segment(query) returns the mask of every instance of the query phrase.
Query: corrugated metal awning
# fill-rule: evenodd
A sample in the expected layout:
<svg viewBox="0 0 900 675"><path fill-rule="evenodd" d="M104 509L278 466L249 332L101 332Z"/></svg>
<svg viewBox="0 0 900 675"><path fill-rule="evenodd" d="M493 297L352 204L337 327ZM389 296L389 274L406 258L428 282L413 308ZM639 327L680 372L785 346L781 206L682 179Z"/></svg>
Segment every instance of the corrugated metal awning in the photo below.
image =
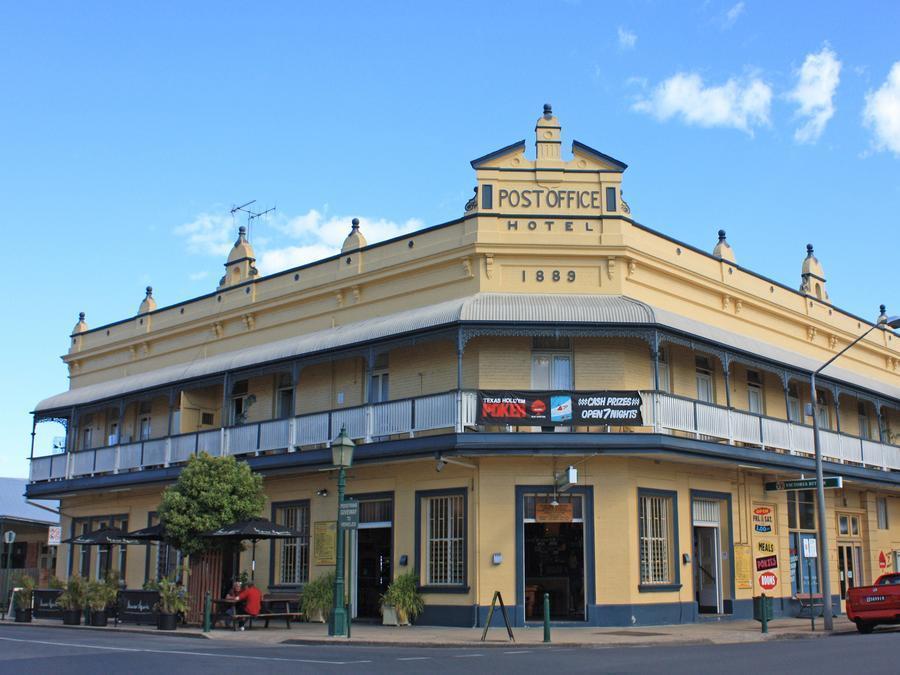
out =
<svg viewBox="0 0 900 675"><path fill-rule="evenodd" d="M819 365L807 357L688 318L654 308L647 304L624 296L604 295L517 294L481 293L470 296L364 320L299 336L245 348L151 371L72 389L41 401L34 412L58 411L77 406L113 399L129 394L269 363L366 343L423 330L468 323L492 323L549 324L564 326L591 325L660 325L739 349L779 363L809 371ZM833 366L828 372L831 376L895 399L900 399L899 389Z"/></svg>

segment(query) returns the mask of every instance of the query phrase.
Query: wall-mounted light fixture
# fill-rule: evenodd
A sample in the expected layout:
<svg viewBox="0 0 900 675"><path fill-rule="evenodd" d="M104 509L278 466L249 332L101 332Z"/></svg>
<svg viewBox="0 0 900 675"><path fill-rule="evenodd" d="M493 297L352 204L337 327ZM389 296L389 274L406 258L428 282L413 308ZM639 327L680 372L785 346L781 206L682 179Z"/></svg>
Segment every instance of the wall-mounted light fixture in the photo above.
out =
<svg viewBox="0 0 900 675"><path fill-rule="evenodd" d="M320 497L326 497L328 496L328 492L327 488L323 488L316 491L316 495Z"/></svg>

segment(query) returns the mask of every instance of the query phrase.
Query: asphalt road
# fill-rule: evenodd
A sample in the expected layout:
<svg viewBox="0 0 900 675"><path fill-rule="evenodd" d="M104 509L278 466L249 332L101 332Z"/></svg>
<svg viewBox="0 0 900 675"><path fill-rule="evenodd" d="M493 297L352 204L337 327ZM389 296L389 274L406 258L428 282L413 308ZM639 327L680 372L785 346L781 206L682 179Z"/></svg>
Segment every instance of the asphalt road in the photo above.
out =
<svg viewBox="0 0 900 675"><path fill-rule="evenodd" d="M221 675L231 673L400 673L467 672L560 674L565 673L643 673L664 671L667 675L683 673L751 673L755 675L775 673L863 673L869 675L900 672L900 631L886 631L867 636L848 634L819 639L788 640L736 645L709 645L606 648L523 647L445 648L368 647L364 646L233 645L222 641L135 634L118 634L50 628L1 626L0 631L0 673L31 674L75 673L94 674L191 673Z"/></svg>

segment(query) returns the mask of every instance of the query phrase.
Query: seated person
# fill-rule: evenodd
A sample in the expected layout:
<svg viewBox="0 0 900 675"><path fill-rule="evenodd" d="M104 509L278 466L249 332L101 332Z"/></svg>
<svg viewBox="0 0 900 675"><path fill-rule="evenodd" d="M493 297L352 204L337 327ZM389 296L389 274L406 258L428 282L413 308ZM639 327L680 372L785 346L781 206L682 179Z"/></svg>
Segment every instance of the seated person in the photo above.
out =
<svg viewBox="0 0 900 675"><path fill-rule="evenodd" d="M240 602L236 602L225 609L225 623L226 627L232 627L232 617L237 613L243 613ZM225 600L236 601L240 601L240 595L242 591L242 587L240 581L235 581L230 589L224 597Z"/></svg>
<svg viewBox="0 0 900 675"><path fill-rule="evenodd" d="M241 601L243 609L242 613L252 616L256 616L260 613L262 596L259 590L252 581L246 583L246 587L239 593L238 598ZM241 623L241 630L245 629Z"/></svg>

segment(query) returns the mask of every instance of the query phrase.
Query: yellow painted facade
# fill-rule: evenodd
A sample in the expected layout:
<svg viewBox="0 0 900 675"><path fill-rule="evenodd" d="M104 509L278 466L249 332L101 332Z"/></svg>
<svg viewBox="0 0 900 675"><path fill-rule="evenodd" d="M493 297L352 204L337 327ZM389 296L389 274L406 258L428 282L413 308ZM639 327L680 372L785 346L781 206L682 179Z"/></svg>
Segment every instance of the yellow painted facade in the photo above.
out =
<svg viewBox="0 0 900 675"><path fill-rule="evenodd" d="M329 569L315 563L315 524L334 520L337 504L331 474L322 472L328 439L311 436L314 425L359 419L357 462L348 477L348 493L390 500L389 575L416 568L425 591L426 622L472 625L482 622L495 590L515 609L517 624L527 620L533 593L548 588L569 618L598 625L694 621L701 612L747 617L751 598L764 590L780 599L779 613L792 613L798 588L792 557L809 528L786 492L765 491L764 483L810 474L808 374L872 325L828 303L822 266L811 251L799 263L803 293L744 269L723 235L711 254L640 225L622 195L624 164L576 141L564 160L559 122L549 109L537 122L535 159L518 143L474 161L477 191L460 219L371 246L355 224L339 255L262 278L255 272L252 247L240 233L218 289L206 296L156 309L150 290L136 317L92 330L80 319L64 359L70 371L72 405L57 396L38 405L37 418L68 419L67 459L63 469L40 456L33 461L32 494L61 496L64 532L87 518L125 516L130 530L147 526L184 447L213 443L245 458L265 476L266 517L274 517L273 504L300 503L310 532L306 579ZM827 472L845 476L844 489L828 491L829 558L833 595L841 594L841 574L856 585L894 567L900 536L900 336L877 328L837 362L822 385L822 425L834 445ZM475 390L641 391L646 423L636 426L574 426L551 436L539 428L479 424L462 412ZM430 498L460 494L465 514L461 583L428 584ZM554 475L575 465L582 517L540 528L525 515L527 498L554 499ZM494 302L478 316L439 319L395 333L367 329L373 320L397 318L396 325L449 302ZM241 359L258 347L304 338L330 340L327 348L245 364ZM269 561L278 544L257 546L257 578L266 589L285 587L283 560ZM645 309L653 318L578 318L597 298ZM126 584L139 587L156 569L145 547L129 547L126 553ZM716 592L701 598L697 562L712 535ZM548 387L537 383L536 358L560 359L568 384ZM164 374L221 357L241 363L186 380ZM660 561L642 548L650 509L661 509ZM59 551L58 573L95 569L97 550L86 561L76 549ZM756 531L752 513L759 507L775 509L770 532ZM441 405L452 413L453 421L421 426ZM364 581L356 558L347 571L358 594ZM855 533L841 534L841 514L859 522ZM778 580L773 588L762 589L760 575L769 570ZM859 553L853 564L840 560L842 544ZM572 316L541 315L554 305L571 308ZM568 557L547 551L549 542L570 547ZM711 416L723 431L708 434L703 415ZM714 527L699 515L703 507L717 514ZM770 554L778 560L771 570L756 565ZM679 423L673 411L678 408L694 412ZM249 569L249 551L242 552L238 568ZM343 334L366 335L364 340L340 342ZM440 457L457 460L435 469ZM252 437L253 448L234 445Z"/></svg>

